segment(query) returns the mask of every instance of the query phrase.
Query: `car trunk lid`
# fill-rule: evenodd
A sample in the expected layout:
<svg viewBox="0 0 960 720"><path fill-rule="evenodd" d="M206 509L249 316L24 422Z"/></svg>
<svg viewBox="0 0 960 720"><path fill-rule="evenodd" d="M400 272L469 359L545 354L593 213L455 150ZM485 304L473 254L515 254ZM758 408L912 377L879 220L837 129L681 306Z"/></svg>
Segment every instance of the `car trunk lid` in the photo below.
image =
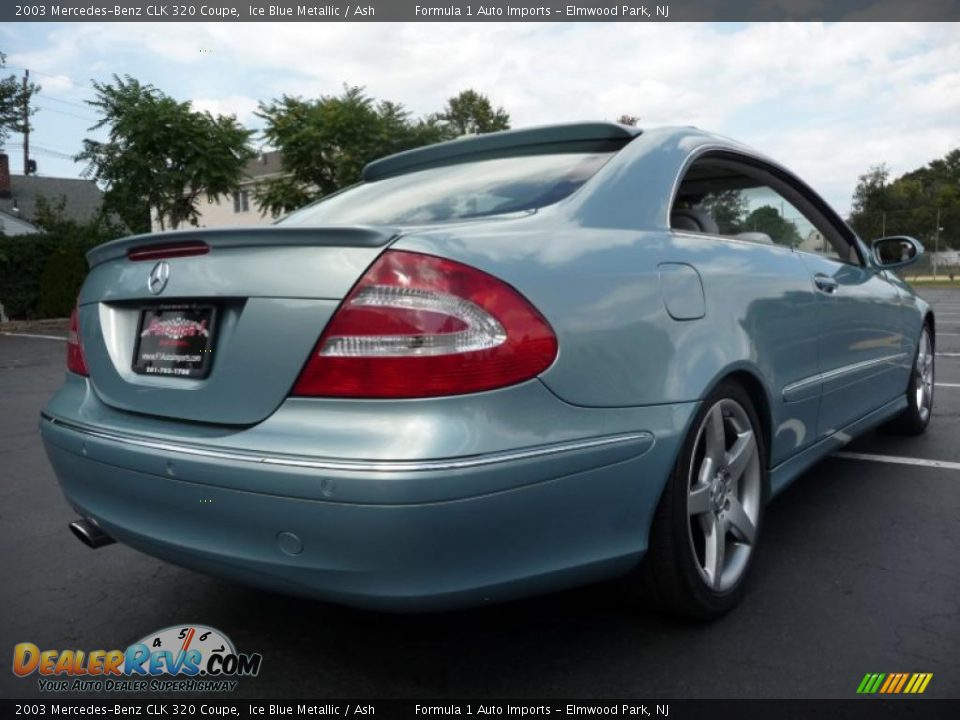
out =
<svg viewBox="0 0 960 720"><path fill-rule="evenodd" d="M397 234L393 228L369 227L291 228L274 226L266 228L197 230L124 238L95 248L87 255L92 268L79 297L80 334L94 391L105 404L132 412L206 423L251 425L270 415L287 396L320 333L350 288ZM170 346L160 349L172 370L156 359L158 341ZM147 374L151 372L182 372L185 367L191 370L185 375Z"/></svg>

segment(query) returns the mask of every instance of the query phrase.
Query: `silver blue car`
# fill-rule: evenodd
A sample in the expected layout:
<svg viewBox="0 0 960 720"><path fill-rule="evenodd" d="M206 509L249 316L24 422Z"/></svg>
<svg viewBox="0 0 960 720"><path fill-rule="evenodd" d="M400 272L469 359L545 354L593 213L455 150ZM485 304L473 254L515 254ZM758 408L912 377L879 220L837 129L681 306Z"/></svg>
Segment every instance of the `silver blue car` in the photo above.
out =
<svg viewBox="0 0 960 720"><path fill-rule="evenodd" d="M417 610L496 601L621 576L631 590L674 613L704 618L721 615L740 599L758 544L766 503L811 465L875 425L917 435L929 424L933 399L935 321L930 307L890 270L916 260L923 248L910 237L881 238L868 247L816 193L785 168L734 141L690 128L644 130L605 122L535 128L467 138L386 157L365 167L363 181L262 228L194 229L119 239L93 249L71 328L65 385L41 413L42 437L64 494L79 516L71 530L92 548L118 541L171 562L255 586L371 608Z"/></svg>

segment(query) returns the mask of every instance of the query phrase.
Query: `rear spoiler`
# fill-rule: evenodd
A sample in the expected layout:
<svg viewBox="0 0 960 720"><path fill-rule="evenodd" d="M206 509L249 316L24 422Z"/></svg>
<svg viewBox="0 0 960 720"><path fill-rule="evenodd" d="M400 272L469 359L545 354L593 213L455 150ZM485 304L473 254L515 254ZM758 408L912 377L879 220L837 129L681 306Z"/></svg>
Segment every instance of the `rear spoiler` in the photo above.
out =
<svg viewBox="0 0 960 720"><path fill-rule="evenodd" d="M298 246L382 247L386 245L400 233L396 228L375 226L305 227L266 226L262 227L239 227L183 230L135 235L114 240L93 248L85 254L90 268L110 260L124 257L134 250L141 251L154 246L166 246L206 244L210 248L265 246Z"/></svg>
<svg viewBox="0 0 960 720"><path fill-rule="evenodd" d="M589 122L554 125L476 135L405 151L376 160L366 165L362 173L363 180L369 182L418 170L476 160L560 152L590 152L618 150L642 132L639 128L608 122Z"/></svg>

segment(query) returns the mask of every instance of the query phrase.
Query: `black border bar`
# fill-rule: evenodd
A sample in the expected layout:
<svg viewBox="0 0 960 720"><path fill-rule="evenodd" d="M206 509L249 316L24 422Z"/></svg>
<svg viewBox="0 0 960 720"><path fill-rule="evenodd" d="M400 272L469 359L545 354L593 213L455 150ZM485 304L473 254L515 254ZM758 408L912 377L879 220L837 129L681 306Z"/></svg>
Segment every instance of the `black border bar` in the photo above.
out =
<svg viewBox="0 0 960 720"><path fill-rule="evenodd" d="M662 720L804 720L815 719L883 720L887 718L907 718L918 720L955 718L960 716L960 700L913 698L881 699L872 697L848 700L647 700L519 699L515 700L453 699L250 700L191 697L180 699L57 699L52 697L35 700L0 700L0 715L5 718L26 717L102 717L277 718L421 718L513 718L525 720L548 718L658 718Z"/></svg>
<svg viewBox="0 0 960 720"><path fill-rule="evenodd" d="M490 0L486 2L455 0L375 0L314 2L309 0L154 0L4 0L0 5L0 22L399 22L644 22L713 21L960 21L960 0L650 0Z"/></svg>

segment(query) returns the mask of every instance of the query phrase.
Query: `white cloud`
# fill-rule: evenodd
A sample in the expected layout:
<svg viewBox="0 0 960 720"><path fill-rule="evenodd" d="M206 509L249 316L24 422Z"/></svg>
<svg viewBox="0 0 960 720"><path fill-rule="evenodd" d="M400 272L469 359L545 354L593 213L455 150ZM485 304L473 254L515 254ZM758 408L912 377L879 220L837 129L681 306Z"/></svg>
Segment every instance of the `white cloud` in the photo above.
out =
<svg viewBox="0 0 960 720"><path fill-rule="evenodd" d="M133 75L213 111L235 113L249 123L257 101L287 93L313 96L339 92L343 83L365 85L372 95L402 102L417 115L438 110L449 96L469 86L486 93L510 112L515 126L581 119L613 119L624 113L641 116L641 125L695 124L751 143L797 170L844 211L857 175L871 165L886 161L899 173L916 167L960 144L960 36L951 24L890 23L824 24L763 23L734 28L697 23L466 24L211 23L197 24L136 24L72 25L49 33L33 46L11 56L11 63L82 80L91 73L103 79L102 67Z"/></svg>
<svg viewBox="0 0 960 720"><path fill-rule="evenodd" d="M243 124L249 125L253 121L258 102L256 99L241 95L231 95L217 98L194 98L191 105L195 110L208 111L213 114L233 115Z"/></svg>

